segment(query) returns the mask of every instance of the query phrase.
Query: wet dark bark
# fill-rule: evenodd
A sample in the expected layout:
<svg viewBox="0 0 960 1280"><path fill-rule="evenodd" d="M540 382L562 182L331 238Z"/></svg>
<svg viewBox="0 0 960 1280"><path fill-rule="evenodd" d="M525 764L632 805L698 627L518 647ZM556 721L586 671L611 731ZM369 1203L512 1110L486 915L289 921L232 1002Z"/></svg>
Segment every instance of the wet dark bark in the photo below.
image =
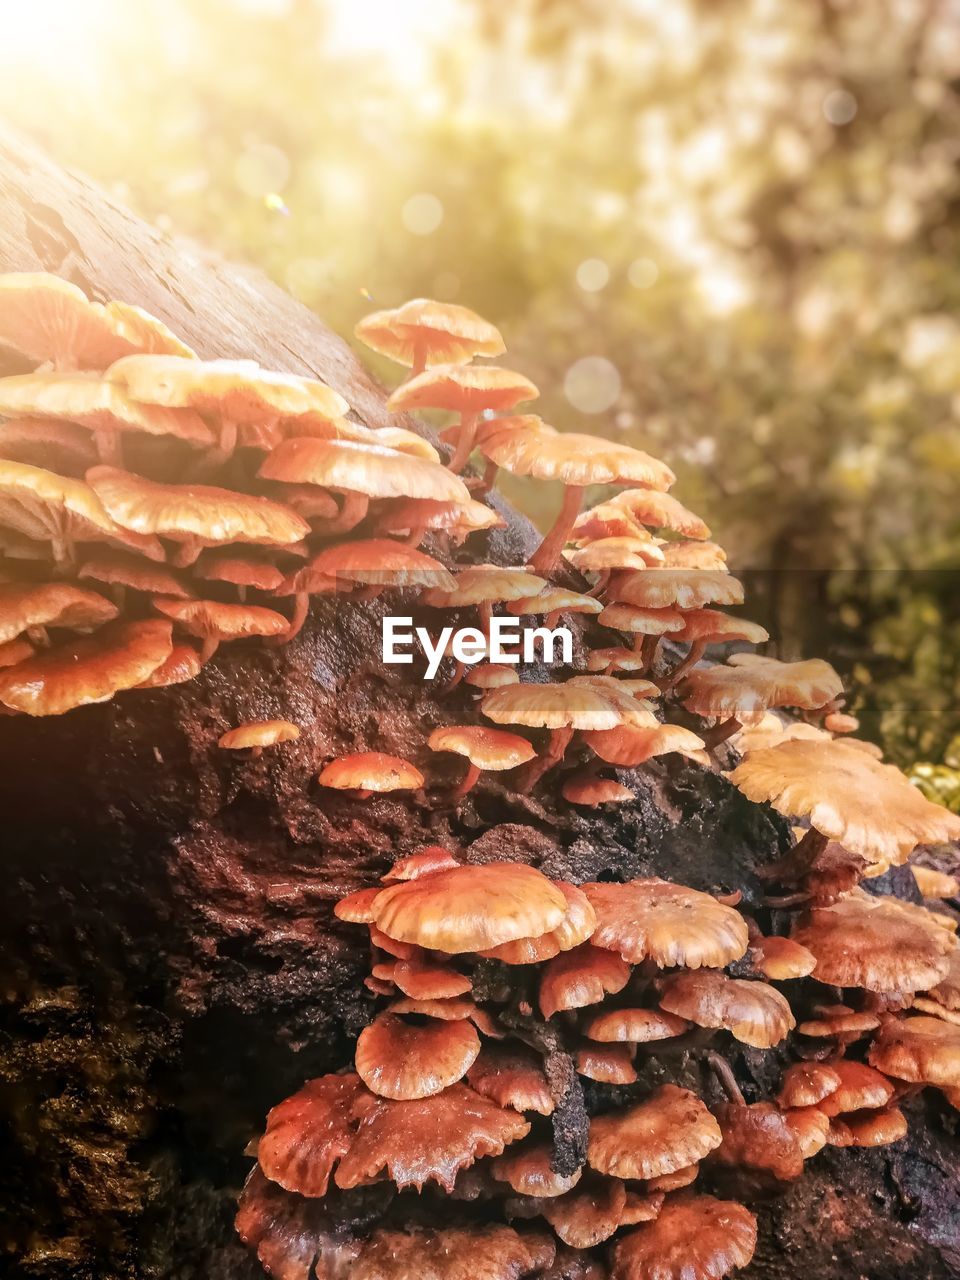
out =
<svg viewBox="0 0 960 1280"><path fill-rule="evenodd" d="M0 717L0 803L3 861L0 1039L0 1274L57 1280L148 1276L238 1280L261 1273L231 1232L236 1196L251 1162L242 1154L268 1109L311 1075L342 1066L371 1006L360 982L366 959L354 931L332 919L332 903L423 843L448 843L474 860L521 858L574 881L656 872L698 887L762 893L751 870L786 849L785 824L737 795L722 778L674 757L625 777L638 799L612 814L579 814L558 800L555 782L530 798L487 775L456 812L442 802L458 766L431 762L424 741L434 726L476 716L473 692L463 684L442 701L414 669L386 669L379 661L381 601L355 606L318 604L302 633L287 649L227 645L190 685L136 694L46 722ZM12 137L0 136L0 270L61 269L97 297L115 296L148 307L205 355L254 356L269 366L324 376L374 426L387 421L382 394L338 337L262 277L160 236L83 180L60 171ZM937 1103L914 1102L910 1138L877 1153L834 1152L817 1158L802 1181L761 1212L763 1237L749 1277L945 1277L960 1274L956 1120ZM314 780L321 762L340 751L371 746L407 756L425 768L434 788L404 800L351 801L319 791ZM218 734L244 718L289 718L302 726L302 738L251 761L216 749ZM529 526L512 514L508 531L470 543L473 557L519 563L537 542ZM776 1083L775 1054L731 1054L746 1095ZM672 1065L651 1060L643 1078L707 1078L691 1055Z"/></svg>

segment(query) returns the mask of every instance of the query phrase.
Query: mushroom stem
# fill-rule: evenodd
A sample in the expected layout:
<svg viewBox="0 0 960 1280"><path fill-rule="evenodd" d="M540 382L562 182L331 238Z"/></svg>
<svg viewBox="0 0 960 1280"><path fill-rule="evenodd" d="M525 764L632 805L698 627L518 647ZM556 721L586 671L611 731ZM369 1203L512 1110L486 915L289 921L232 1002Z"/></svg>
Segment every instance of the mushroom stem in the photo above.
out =
<svg viewBox="0 0 960 1280"><path fill-rule="evenodd" d="M250 748L250 758L252 759L259 758L263 752L263 747L260 745L255 745Z"/></svg>
<svg viewBox="0 0 960 1280"><path fill-rule="evenodd" d="M454 474L459 474L467 462L475 446L477 430L478 413L462 413L460 421L456 447L453 455L448 465L449 470Z"/></svg>
<svg viewBox="0 0 960 1280"><path fill-rule="evenodd" d="M414 339L413 348L413 356L410 375L407 381L423 372L426 368L426 363L428 350L428 346L425 335L418 334Z"/></svg>
<svg viewBox="0 0 960 1280"><path fill-rule="evenodd" d="M479 779L481 771L480 767L469 761L468 766L463 778L460 783L451 793L451 800L456 803L464 797L476 784Z"/></svg>
<svg viewBox="0 0 960 1280"><path fill-rule="evenodd" d="M811 827L789 854L773 863L757 869L758 876L763 879L785 884L799 884L829 842L828 837Z"/></svg>
<svg viewBox="0 0 960 1280"><path fill-rule="evenodd" d="M594 597L599 597L605 589L608 584L612 571L608 569L599 570L598 580L590 590L584 594Z"/></svg>
<svg viewBox="0 0 960 1280"><path fill-rule="evenodd" d="M746 1105L744 1097L728 1061L714 1050L706 1050L703 1056L705 1061L710 1067L727 1096L729 1100L740 1105Z"/></svg>
<svg viewBox="0 0 960 1280"><path fill-rule="evenodd" d="M366 516L369 505L369 499L367 495L345 490L343 503L337 516L323 524L319 531L324 534L350 531L360 524Z"/></svg>
<svg viewBox="0 0 960 1280"><path fill-rule="evenodd" d="M37 647L46 648L50 646L50 639L46 627L41 625L28 627L26 633L29 640Z"/></svg>
<svg viewBox="0 0 960 1280"><path fill-rule="evenodd" d="M491 601L482 601L478 603L477 608L480 624L480 629L484 636L485 640L489 643L490 633L490 628L493 612L493 605Z"/></svg>
<svg viewBox="0 0 960 1280"><path fill-rule="evenodd" d="M555 628L561 617L562 613L562 609L557 609L546 615L544 622L545 627L549 629Z"/></svg>
<svg viewBox="0 0 960 1280"><path fill-rule="evenodd" d="M700 660L706 650L707 643L704 639L693 642L687 655L673 670L669 672L657 682L662 692L666 692L676 686L684 677Z"/></svg>
<svg viewBox="0 0 960 1280"><path fill-rule="evenodd" d="M427 527L425 523L420 524L412 527L409 531L407 536L404 540L405 544L415 549L419 547L427 531Z"/></svg>
<svg viewBox="0 0 960 1280"><path fill-rule="evenodd" d="M95 431L95 441L100 461L104 464L116 467L123 467L123 462L119 440L119 432L114 429L104 428Z"/></svg>
<svg viewBox="0 0 960 1280"><path fill-rule="evenodd" d="M294 604L289 627L280 639L281 644L289 643L301 630L308 615L309 609L309 594L305 592L300 592L295 594Z"/></svg>
<svg viewBox="0 0 960 1280"><path fill-rule="evenodd" d="M482 478L473 480L468 483L468 487L475 491L480 499L484 497L494 486L499 468L495 462L488 460L486 464Z"/></svg>
<svg viewBox="0 0 960 1280"><path fill-rule="evenodd" d="M640 652L642 664L642 672L647 675L653 671L657 656L661 637L655 634L643 636L640 648Z"/></svg>
<svg viewBox="0 0 960 1280"><path fill-rule="evenodd" d="M531 558L530 565L534 572L546 576L555 568L575 522L582 509L585 489L581 486L568 486L565 490L563 502L561 509L553 526Z"/></svg>
<svg viewBox="0 0 960 1280"><path fill-rule="evenodd" d="M703 734L704 743L708 751L713 751L735 734L742 728L742 724L734 715L719 723L712 729Z"/></svg>
<svg viewBox="0 0 960 1280"><path fill-rule="evenodd" d="M178 545L171 558L171 564L176 567L189 567L197 560L203 545L199 539L187 538Z"/></svg>
<svg viewBox="0 0 960 1280"><path fill-rule="evenodd" d="M544 775L561 762L574 733L573 728L564 727L552 729L547 747L541 754L524 767L518 776L516 790L522 794L529 793Z"/></svg>
<svg viewBox="0 0 960 1280"><path fill-rule="evenodd" d="M462 680L466 672L466 664L460 660L456 660L455 665L454 672L450 679L438 689L438 693L446 693L450 692L457 687Z"/></svg>
<svg viewBox="0 0 960 1280"><path fill-rule="evenodd" d="M205 665L212 657L216 652L220 643L219 637L207 637L203 639L200 654L201 665Z"/></svg>

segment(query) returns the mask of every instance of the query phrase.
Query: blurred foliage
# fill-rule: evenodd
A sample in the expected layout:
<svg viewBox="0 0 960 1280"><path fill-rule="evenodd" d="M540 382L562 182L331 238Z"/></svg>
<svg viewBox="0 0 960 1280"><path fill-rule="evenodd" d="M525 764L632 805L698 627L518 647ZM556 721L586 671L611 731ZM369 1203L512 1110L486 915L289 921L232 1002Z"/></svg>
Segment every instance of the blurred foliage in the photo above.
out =
<svg viewBox="0 0 960 1280"><path fill-rule="evenodd" d="M679 473L678 494L710 520L736 568L751 571L753 614L770 627L778 653L823 652L863 681L857 709L898 761L942 760L958 727L960 514L960 175L960 5L949 0L417 0L89 0L58 3L67 35L54 23L18 57L16 31L4 26L0 111L68 161L91 171L161 225L260 264L345 335L364 311L423 293L469 303L503 327L512 361L544 388L537 409L553 424L607 434L663 455ZM557 494L515 481L507 491L545 520ZM36 6L17 6L16 29L28 32Z"/></svg>

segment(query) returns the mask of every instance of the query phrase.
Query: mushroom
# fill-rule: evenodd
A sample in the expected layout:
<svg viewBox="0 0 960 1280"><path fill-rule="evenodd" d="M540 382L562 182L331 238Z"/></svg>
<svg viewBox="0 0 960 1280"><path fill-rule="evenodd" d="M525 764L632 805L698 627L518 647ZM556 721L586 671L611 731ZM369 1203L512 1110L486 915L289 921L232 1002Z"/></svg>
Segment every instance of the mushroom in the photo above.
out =
<svg viewBox="0 0 960 1280"><path fill-rule="evenodd" d="M351 1280L453 1280L476 1280L478 1260L482 1260L483 1275L491 1280L518 1280L526 1276L546 1276L556 1254L555 1244L546 1233L519 1233L506 1225L472 1225L437 1228L414 1227L403 1231L379 1228L361 1248L357 1259L348 1263Z"/></svg>
<svg viewBox="0 0 960 1280"><path fill-rule="evenodd" d="M516 684L488 692L480 705L484 715L498 724L516 724L550 729L549 745L526 770L516 789L522 792L530 790L545 773L560 763L575 731L613 728L623 722L625 714L609 694L591 686L570 681L562 684Z"/></svg>
<svg viewBox="0 0 960 1280"><path fill-rule="evenodd" d="M682 505L677 499L666 493L647 488L627 489L609 498L609 505L625 512L640 525L678 533L689 539L704 540L710 538L710 530L702 519Z"/></svg>
<svg viewBox="0 0 960 1280"><path fill-rule="evenodd" d="M304 568L291 577L289 585L316 580L321 583L330 580L336 585L346 582L356 598L373 598L388 588L423 588L431 585L435 590L450 590L455 584L455 579L439 561L414 548L389 539L366 539L329 546L317 553ZM303 593L298 591L298 604L290 635L299 630L301 613L306 611L299 598ZM279 590L287 591L286 580Z"/></svg>
<svg viewBox="0 0 960 1280"><path fill-rule="evenodd" d="M233 454L239 428L251 427L258 437L288 419L318 419L323 422L340 421L349 407L343 397L321 382L296 375L264 371L255 362L223 360L203 361L171 355L136 355L119 360L108 369L107 378L124 389L130 398L143 404L173 409L190 409L214 419L219 423L219 445L211 460L224 461Z"/></svg>
<svg viewBox="0 0 960 1280"><path fill-rule="evenodd" d="M722 1144L708 1157L711 1165L727 1168L752 1170L770 1175L779 1182L793 1181L802 1175L804 1158L799 1137L785 1115L771 1102L748 1104L731 1101L714 1106L713 1112L722 1133Z"/></svg>
<svg viewBox="0 0 960 1280"><path fill-rule="evenodd" d="M309 524L293 510L271 500L212 486L163 484L114 468L102 466L91 468L86 479L110 517L121 527L142 536L158 534L179 544L173 563L180 567L193 564L203 547L235 542L280 546L296 543L310 532Z"/></svg>
<svg viewBox="0 0 960 1280"><path fill-rule="evenodd" d="M299 726L284 720L261 721L245 722L226 732L218 739L218 746L224 749L235 750L249 750L251 757L257 758L262 754L263 748L295 740L300 736Z"/></svg>
<svg viewBox="0 0 960 1280"><path fill-rule="evenodd" d="M586 486L598 484L610 485L639 484L658 490L667 490L675 479L673 472L664 464L639 450L588 435L557 432L534 415L496 419L480 441L482 451L489 461L513 474L563 482L565 491L561 510L552 528L531 559L531 567L538 573L548 573L554 569L581 510Z"/></svg>
<svg viewBox="0 0 960 1280"><path fill-rule="evenodd" d="M960 880L956 875L948 874L926 866L918 865L912 865L911 869L921 894L925 898L954 898L960 896Z"/></svg>
<svg viewBox="0 0 960 1280"><path fill-rule="evenodd" d="M605 1175L628 1180L654 1178L674 1172L702 1159L720 1144L721 1134L716 1121L702 1100L690 1090L666 1083L657 1088L645 1101L624 1109L593 1117L590 1122L587 1152L587 1160L591 1168Z"/></svg>
<svg viewBox="0 0 960 1280"><path fill-rule="evenodd" d="M343 504L337 517L324 525L323 533L337 533L352 530L366 517L371 499L426 499L465 506L471 499L464 482L435 462L380 445L355 443L350 441L295 438L283 441L269 453L259 468L258 477L297 485L308 484L343 495Z"/></svg>
<svg viewBox="0 0 960 1280"><path fill-rule="evenodd" d="M33 656L35 648L25 639L21 637L0 644L0 669L14 666Z"/></svg>
<svg viewBox="0 0 960 1280"><path fill-rule="evenodd" d="M257 1155L259 1165L268 1178L288 1191L304 1196L321 1197L327 1195L331 1176L338 1161L349 1151L353 1135L360 1118L372 1103L371 1096L355 1073L342 1075L327 1075L308 1081L304 1087L269 1112L265 1131L258 1144Z"/></svg>
<svg viewBox="0 0 960 1280"><path fill-rule="evenodd" d="M536 386L521 374L496 366L446 364L436 365L413 376L394 391L388 400L387 407L392 411L423 409L447 410L459 414L459 420L452 433L456 440L455 452L449 464L452 473L459 474L473 451L477 436L477 425L481 415L513 409L520 403L538 398L539 392ZM451 434L449 430L443 434L445 438Z"/></svg>
<svg viewBox="0 0 960 1280"><path fill-rule="evenodd" d="M568 911L568 900L562 890L535 869L519 863L462 866L384 888L374 902L375 923L389 937L448 954L482 951L518 939L534 938L559 927Z"/></svg>
<svg viewBox="0 0 960 1280"><path fill-rule="evenodd" d="M495 959L509 965L537 964L551 959L560 953L578 946L589 938L595 926L596 918L592 906L580 888L564 881L554 881L555 886L561 891L567 902L567 909L562 920L556 928L535 936L504 942L494 947L481 950L479 954L485 958Z"/></svg>
<svg viewBox="0 0 960 1280"><path fill-rule="evenodd" d="M636 1083L638 1076L634 1063L635 1048L629 1044L598 1045L586 1044L575 1050L574 1063L577 1073L589 1079L602 1083L621 1085Z"/></svg>
<svg viewBox="0 0 960 1280"><path fill-rule="evenodd" d="M875 1029L880 1023L879 1015L869 1010L856 1010L844 1004L826 1005L814 1005L814 1017L806 1019L797 1026L798 1033L807 1037L834 1039L841 1045L845 1046L863 1037L866 1033Z"/></svg>
<svg viewBox="0 0 960 1280"><path fill-rule="evenodd" d="M710 605L738 605L743 603L744 595L742 584L731 574L717 571L652 567L645 569L613 575L607 592L611 601L628 604L647 609L675 608L682 610L700 609Z"/></svg>
<svg viewBox="0 0 960 1280"><path fill-rule="evenodd" d="M740 653L732 655L727 665L692 671L686 677L680 689L683 705L695 714L719 722L707 739L713 748L744 726L758 724L769 707L790 707L813 708L821 706L842 691L841 679L829 664L819 659L789 663L757 655ZM710 631L692 646L691 656L718 636L709 623ZM755 624L742 624L739 631L732 625L730 633L749 640L748 630ZM757 627L757 634L764 640L768 633ZM682 666L688 667L689 657Z"/></svg>
<svg viewBox="0 0 960 1280"><path fill-rule="evenodd" d="M608 731L584 732L583 742L604 762L619 767L633 768L653 758L675 752L697 759L704 748L703 740L683 726L655 722L650 725L625 724Z"/></svg>
<svg viewBox="0 0 960 1280"><path fill-rule="evenodd" d="M691 645L688 654L660 684L663 689L673 688L690 672L689 685L695 693L701 688L697 682L705 673L692 671L710 645L738 640L754 644L765 643L770 637L761 625L746 620L732 617L716 610L703 608L686 611L682 616L683 628L670 638ZM838 677L828 663L817 660L807 663L780 663L768 658L760 658L749 664L737 661L745 657L753 659L755 655L736 654L730 659L732 667L753 673L755 684L751 686L747 674L740 676L740 685L754 687L766 679L767 684L778 690L785 686L801 688L805 694L819 684L842 688ZM766 705L795 705L773 701ZM738 723L726 736L740 728ZM729 677L732 685L738 677ZM756 713L761 716L765 706Z"/></svg>
<svg viewBox="0 0 960 1280"><path fill-rule="evenodd" d="M14 640L25 633L34 644L45 646L49 644L48 627L76 630L93 629L116 618L118 611L114 605L96 593L63 582L0 584L0 644Z"/></svg>
<svg viewBox="0 0 960 1280"><path fill-rule="evenodd" d="M659 544L659 540L655 540L646 528L621 506L616 506L612 500L599 503L593 507L581 512L574 523L569 540L574 546L581 547L601 539L616 538L638 538Z"/></svg>
<svg viewBox="0 0 960 1280"><path fill-rule="evenodd" d="M755 1217L741 1204L703 1195L667 1201L657 1219L641 1226L622 1237L614 1247L611 1280L644 1280L656 1276L657 1280L717 1280L749 1264L756 1250L757 1226Z"/></svg>
<svg viewBox="0 0 960 1280"><path fill-rule="evenodd" d="M576 1188L559 1197L543 1201L539 1207L541 1214L549 1223L560 1240L571 1247L580 1250L593 1248L612 1236L621 1223L626 1206L626 1190L622 1181L597 1177L588 1172Z"/></svg>
<svg viewBox="0 0 960 1280"><path fill-rule="evenodd" d="M546 1116L553 1114L556 1105L540 1056L525 1046L513 1044L503 1046L484 1044L467 1074L467 1081L476 1092L503 1107L509 1107L519 1112L533 1112Z"/></svg>
<svg viewBox="0 0 960 1280"><path fill-rule="evenodd" d="M593 594L600 594L606 586L613 571L636 569L640 570L662 563L664 558L658 542L649 535L642 536L608 537L596 540L576 549L563 552L563 558L581 573L597 572L599 576L597 584L593 587Z"/></svg>
<svg viewBox="0 0 960 1280"><path fill-rule="evenodd" d="M658 967L684 966L693 970L702 966L721 967L741 958L748 948L748 932L746 922L738 912L708 894L654 878L632 880L625 884L587 883L582 888L597 912L597 924L591 939L592 946L616 952L629 964L640 964L649 957Z"/></svg>
<svg viewBox="0 0 960 1280"><path fill-rule="evenodd" d="M548 586L547 581L522 569L506 568L494 565L482 564L459 570L452 588L439 587L425 592L422 598L424 604L439 608L457 608L476 605L483 634L488 637L494 604L528 598L539 594Z"/></svg>
<svg viewBox="0 0 960 1280"><path fill-rule="evenodd" d="M315 1261L322 1266L320 1256L343 1248L333 1233L329 1211L320 1200L292 1196L266 1178L259 1166L255 1166L246 1179L239 1199L235 1228L241 1240L256 1252L256 1256L268 1273L278 1276L283 1275L289 1280L305 1280Z"/></svg>
<svg viewBox="0 0 960 1280"><path fill-rule="evenodd" d="M112 623L102 628L95 636L46 650L0 672L0 704L14 711L33 716L59 715L80 706L107 701L120 691L134 687L146 679L170 656L172 645L170 624L159 619L138 622Z"/></svg>
<svg viewBox="0 0 960 1280"><path fill-rule="evenodd" d="M837 711L831 711L824 717L823 724L824 729L833 734L842 735L856 732L860 728L860 723L857 717Z"/></svg>
<svg viewBox="0 0 960 1280"><path fill-rule="evenodd" d="M491 1165L492 1176L498 1182L505 1183L520 1195L542 1198L553 1198L564 1194L577 1185L582 1175L582 1169L578 1168L568 1175L557 1173L553 1168L552 1162L554 1156L552 1144L535 1143L512 1149L509 1153L494 1160Z"/></svg>
<svg viewBox="0 0 960 1280"><path fill-rule="evenodd" d="M508 612L516 616L545 615L545 624L549 629L555 627L562 613L594 615L601 613L602 605L593 597L561 588L548 587L538 594L509 601L506 606Z"/></svg>
<svg viewBox="0 0 960 1280"><path fill-rule="evenodd" d="M377 887L370 887L355 891L338 900L334 907L334 914L338 919L351 923L366 924L373 925L374 919L372 905L381 890Z"/></svg>
<svg viewBox="0 0 960 1280"><path fill-rule="evenodd" d="M416 790L423 786L424 778L421 772L405 759L380 752L367 752L339 757L326 765L317 777L321 786L352 792L355 799L366 800L374 793L384 793L402 790Z"/></svg>
<svg viewBox="0 0 960 1280"><path fill-rule="evenodd" d="M938 1018L923 1016L911 1016L906 1018L889 1018L882 1025L868 1053L869 1062L876 1068L900 1080L918 1084L930 1084L945 1089L960 1088L960 1028Z"/></svg>
<svg viewBox="0 0 960 1280"><path fill-rule="evenodd" d="M370 348L411 369L411 378L435 364L464 364L477 356L496 357L506 351L502 336L494 326L467 307L417 297L396 308L376 311L360 320L354 330L356 337Z"/></svg>
<svg viewBox="0 0 960 1280"><path fill-rule="evenodd" d="M170 330L163 322L140 307L112 299L104 305L103 312L113 332L127 343L134 353L161 355L174 355L197 360L196 353Z"/></svg>
<svg viewBox="0 0 960 1280"><path fill-rule="evenodd" d="M73 423L37 418L18 418L0 423L0 458L52 470L58 474L79 478L97 461L97 452L89 432Z"/></svg>
<svg viewBox="0 0 960 1280"><path fill-rule="evenodd" d="M562 797L570 803L585 807L596 808L605 804L619 804L627 802L635 798L635 793L614 780L599 778L589 773L573 774L565 779L561 791Z"/></svg>
<svg viewBox="0 0 960 1280"><path fill-rule="evenodd" d="M139 403L116 384L95 374L34 373L0 379L0 414L10 417L42 418L75 423L93 432L101 461L117 465L120 461L119 438L127 433L176 438L196 447L213 445L214 436L201 417L190 409L170 409Z"/></svg>
<svg viewBox="0 0 960 1280"><path fill-rule="evenodd" d="M738 1041L756 1048L770 1048L781 1042L796 1024L789 1005L780 993L763 982L729 978L724 973L711 969L704 970L679 972L667 979L661 997L661 1007L701 1027L727 1029Z"/></svg>
<svg viewBox="0 0 960 1280"><path fill-rule="evenodd" d="M660 639L664 634L675 634L683 630L684 616L679 610L671 608L645 608L619 603L611 603L606 605L598 617L598 621L601 625L634 635L634 651L637 656L635 669L644 672L653 671Z"/></svg>
<svg viewBox="0 0 960 1280"><path fill-rule="evenodd" d="M96 581L114 587L114 598L119 606L123 605L127 590L179 599L191 598L193 593L176 573L166 566L146 561L135 555L117 550L106 549L89 555L77 570L77 578Z"/></svg>
<svg viewBox="0 0 960 1280"><path fill-rule="evenodd" d="M714 542L701 542L682 540L664 543L662 547L663 559L662 563L666 568L699 569L720 572L728 572L726 551Z"/></svg>
<svg viewBox="0 0 960 1280"><path fill-rule="evenodd" d="M519 684L520 680L519 675L513 667L502 664L484 663L471 668L465 675L463 679L466 684L486 691Z"/></svg>
<svg viewBox="0 0 960 1280"><path fill-rule="evenodd" d="M907 1119L899 1108L893 1107L856 1113L833 1119L830 1123L827 1140L830 1145L837 1147L877 1147L891 1144L905 1137L908 1131Z"/></svg>
<svg viewBox="0 0 960 1280"><path fill-rule="evenodd" d="M894 1087L884 1074L873 1067L850 1059L840 1058L829 1064L840 1080L838 1086L816 1105L829 1118L864 1109L877 1109L885 1107L893 1099Z"/></svg>
<svg viewBox="0 0 960 1280"><path fill-rule="evenodd" d="M637 1008L621 1008L598 1013L586 1021L582 1029L586 1038L602 1043L623 1043L638 1044L665 1040L680 1035L689 1030L689 1024L686 1020L660 1010Z"/></svg>
<svg viewBox="0 0 960 1280"><path fill-rule="evenodd" d="M383 883L392 883L415 879L442 870L448 870L459 865L455 857L446 849L440 846L427 846L414 854L398 859L391 868L381 879Z"/></svg>
<svg viewBox="0 0 960 1280"><path fill-rule="evenodd" d="M253 637L270 637L284 634L287 628L287 620L280 614L272 610L247 604L234 604L205 600L182 600L154 596L152 603L158 611L175 622L180 629L203 641L200 656L201 665L205 665L215 653L222 642L235 641Z"/></svg>
<svg viewBox="0 0 960 1280"><path fill-rule="evenodd" d="M470 1021L446 1021L428 1019L419 1024L408 1023L394 1014L384 1013L362 1031L357 1042L355 1060L357 1073L371 1091L378 1096L400 1100L421 1099L438 1093L463 1078L480 1051L480 1040Z"/></svg>
<svg viewBox="0 0 960 1280"><path fill-rule="evenodd" d="M275 591L284 580L285 575L272 561L252 555L240 555L230 548L203 552L193 567L193 575L203 580L226 582L236 586L238 599L241 603L245 602L248 588L264 591Z"/></svg>
<svg viewBox="0 0 960 1280"><path fill-rule="evenodd" d="M504 519L483 503L470 499L466 502L438 501L433 499L411 498L390 502L377 517L374 528L377 533L404 534L409 545L415 547L420 545L427 531L439 531L447 534L460 546L470 534L474 532L506 527Z"/></svg>
<svg viewBox="0 0 960 1280"><path fill-rule="evenodd" d="M190 681L198 675L203 666L198 651L192 646L185 643L174 643L169 657L156 668L146 679L139 682L135 687L139 689L148 689L159 688Z"/></svg>
<svg viewBox="0 0 960 1280"><path fill-rule="evenodd" d="M482 727L462 726L449 726L433 730L428 740L428 747L435 752L453 752L467 758L468 766L462 781L451 794L451 801L458 802L474 787L482 771L497 771L510 770L534 758L536 753L529 743L518 735Z"/></svg>
<svg viewBox="0 0 960 1280"><path fill-rule="evenodd" d="M812 952L792 939L775 936L754 938L751 943L749 954L752 970L758 974L773 981L782 981L801 978L810 975L815 968L816 960Z"/></svg>
<svg viewBox="0 0 960 1280"><path fill-rule="evenodd" d="M822 1100L839 1088L841 1081L840 1076L833 1066L825 1062L796 1062L787 1067L783 1074L780 1091L777 1096L778 1103L784 1108L804 1108L817 1106Z"/></svg>
<svg viewBox="0 0 960 1280"><path fill-rule="evenodd" d="M630 966L618 956L589 942L558 955L545 964L540 978L539 1003L543 1017L549 1019L558 1011L578 1009L601 1002L607 994L617 994L625 987L630 977Z"/></svg>

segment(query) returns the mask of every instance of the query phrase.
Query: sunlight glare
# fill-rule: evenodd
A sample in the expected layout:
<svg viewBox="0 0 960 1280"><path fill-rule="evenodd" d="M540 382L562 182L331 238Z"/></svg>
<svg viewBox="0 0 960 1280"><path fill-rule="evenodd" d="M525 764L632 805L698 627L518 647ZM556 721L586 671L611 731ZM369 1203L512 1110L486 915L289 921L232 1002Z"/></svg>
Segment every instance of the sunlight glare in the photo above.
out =
<svg viewBox="0 0 960 1280"><path fill-rule="evenodd" d="M359 0L328 0L329 27L328 50L334 53L375 58L387 64L396 80L411 85L421 84L429 77L430 55L437 46L453 41L457 30L464 20L463 6L453 0Z"/></svg>

